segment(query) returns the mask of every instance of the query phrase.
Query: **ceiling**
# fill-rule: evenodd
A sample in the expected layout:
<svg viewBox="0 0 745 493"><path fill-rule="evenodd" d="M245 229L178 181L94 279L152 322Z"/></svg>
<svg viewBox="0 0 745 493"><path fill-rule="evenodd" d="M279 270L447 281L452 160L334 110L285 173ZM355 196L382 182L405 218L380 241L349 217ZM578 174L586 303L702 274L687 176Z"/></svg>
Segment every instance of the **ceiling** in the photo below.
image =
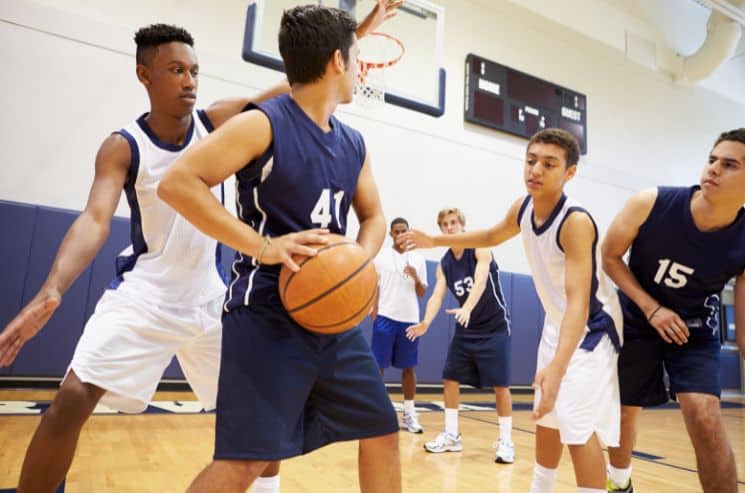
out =
<svg viewBox="0 0 745 493"><path fill-rule="evenodd" d="M712 10L706 4L724 2L745 4L745 0L563 0L559 2L552 0L508 0L513 3L544 17L622 51L626 51L627 58L655 70L669 74L672 80L677 80L676 73L680 73L686 57L696 53L707 36L707 22ZM742 25L743 33L732 56L724 63L714 63L719 66L707 77L694 84L723 96L745 106L745 25ZM629 51L628 37L647 44L652 50L640 58ZM623 42L624 32L628 42ZM745 5L742 9L745 18Z"/></svg>

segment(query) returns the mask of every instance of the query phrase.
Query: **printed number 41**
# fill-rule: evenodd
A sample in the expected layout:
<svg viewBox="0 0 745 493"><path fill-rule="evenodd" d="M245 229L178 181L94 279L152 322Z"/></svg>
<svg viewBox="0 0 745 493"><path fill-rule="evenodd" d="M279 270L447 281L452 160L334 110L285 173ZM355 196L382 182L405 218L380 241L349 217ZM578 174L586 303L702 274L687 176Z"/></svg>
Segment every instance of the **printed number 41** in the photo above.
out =
<svg viewBox="0 0 745 493"><path fill-rule="evenodd" d="M669 259L658 259L659 267L654 278L654 282L658 284L662 282L667 286L673 288L682 288L687 284L688 280L686 276L694 273L694 269L690 267L674 262Z"/></svg>
<svg viewBox="0 0 745 493"><path fill-rule="evenodd" d="M344 194L343 190L336 192L333 196L333 206L332 208L331 194L330 189L326 188L321 191L321 193L310 214L311 223L318 224L320 228L325 228L332 222L333 218L331 212L333 208L338 227L341 228L340 219L340 208Z"/></svg>

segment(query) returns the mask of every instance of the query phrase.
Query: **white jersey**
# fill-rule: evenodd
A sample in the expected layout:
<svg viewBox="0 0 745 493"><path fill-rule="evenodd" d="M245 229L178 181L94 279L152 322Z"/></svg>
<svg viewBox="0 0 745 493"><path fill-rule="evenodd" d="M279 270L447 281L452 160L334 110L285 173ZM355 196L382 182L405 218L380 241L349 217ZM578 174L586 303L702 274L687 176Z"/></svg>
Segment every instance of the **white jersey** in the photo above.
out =
<svg viewBox="0 0 745 493"><path fill-rule="evenodd" d="M425 259L418 252L408 252L400 253L391 247L382 249L375 258L375 264L379 277L379 291L378 314L398 322L419 323L419 305L414 280L403 272L408 264L415 269L420 281L427 287L427 272Z"/></svg>
<svg viewBox="0 0 745 493"><path fill-rule="evenodd" d="M225 294L225 284L217 242L201 232L157 196L157 188L162 178L174 160L197 141L207 136L213 128L203 110L193 112L192 124L182 145L174 145L160 141L148 126L144 116L117 132L128 140L132 157L125 191L131 210L131 245L117 257L117 277L109 287L125 295L167 305L193 306L202 305ZM216 186L211 191L222 201L222 186Z"/></svg>
<svg viewBox="0 0 745 493"><path fill-rule="evenodd" d="M524 246L537 292L546 313L546 318L542 335L542 342L555 351L559 340L559 332L567 304L565 289L565 271L566 261L565 254L559 242L561 228L568 215L575 211L583 211L589 215L585 209L564 195L543 225L539 227L534 227L532 199L528 195L520 208L518 219ZM593 247L594 255L589 315L584 337L579 347L592 351L602 338L607 333L616 350L620 349L622 329L622 314L616 292L602 270L598 250L599 235L595 225L596 238Z"/></svg>

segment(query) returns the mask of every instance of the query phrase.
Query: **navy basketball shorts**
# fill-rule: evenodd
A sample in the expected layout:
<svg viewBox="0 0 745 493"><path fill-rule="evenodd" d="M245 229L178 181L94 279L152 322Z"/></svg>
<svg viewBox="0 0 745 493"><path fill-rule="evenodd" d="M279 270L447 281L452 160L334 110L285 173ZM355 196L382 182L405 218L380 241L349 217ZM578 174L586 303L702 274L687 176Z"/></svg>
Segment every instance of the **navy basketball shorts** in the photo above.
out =
<svg viewBox="0 0 745 493"><path fill-rule="evenodd" d="M463 337L457 333L451 340L443 372L443 379L450 380L480 388L503 387L509 386L509 378L511 337L507 331L501 331L482 338Z"/></svg>
<svg viewBox="0 0 745 493"><path fill-rule="evenodd" d="M416 367L418 360L418 350L419 338L412 341L406 337L406 329L415 324L408 322L401 322L379 315L374 320L372 335L371 349L380 368L387 368L391 366L401 369Z"/></svg>
<svg viewBox="0 0 745 493"><path fill-rule="evenodd" d="M258 305L238 308L223 315L223 342L217 401L215 460L279 460L307 453L333 442L369 438L398 432L399 428L395 412L368 344L359 327L338 335L319 335L304 330L290 318L281 306Z"/></svg>
<svg viewBox="0 0 745 493"><path fill-rule="evenodd" d="M664 404L669 399L664 380L664 373L667 372L670 385L670 397L675 398L675 394L690 392L721 396L721 382L720 365L721 345L718 337L708 333L702 334L693 329L687 343L681 346L674 343L668 344L657 335L646 337L626 338L620 353L618 364L621 404L629 406L652 406Z"/></svg>

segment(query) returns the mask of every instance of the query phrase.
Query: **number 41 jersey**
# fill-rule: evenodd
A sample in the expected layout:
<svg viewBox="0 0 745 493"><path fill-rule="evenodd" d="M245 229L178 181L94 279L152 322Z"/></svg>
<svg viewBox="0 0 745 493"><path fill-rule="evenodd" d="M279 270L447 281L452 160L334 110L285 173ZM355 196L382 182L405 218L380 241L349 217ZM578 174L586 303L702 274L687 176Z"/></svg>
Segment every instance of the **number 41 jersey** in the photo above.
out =
<svg viewBox="0 0 745 493"><path fill-rule="evenodd" d="M272 129L272 144L257 161L250 163L236 174L236 204L238 217L262 235L272 237L313 228L326 228L333 233L344 235L347 227L347 216L366 155L365 145L361 134L332 116L330 120L331 130L325 133L297 104L289 95L282 95L256 106L269 118ZM226 294L225 311L239 306L255 304L281 304L277 287L280 265L257 265L255 259L237 252L231 271L231 281Z"/></svg>
<svg viewBox="0 0 745 493"><path fill-rule="evenodd" d="M657 198L648 218L642 225L631 247L629 262L630 269L645 291L662 305L674 311L688 324L693 336L717 337L720 293L727 281L745 271L745 210L741 209L734 222L725 228L714 231L702 232L696 227L691 214L690 204L693 194L699 190L699 186L689 187L659 187ZM624 318L624 329L626 337L658 337L657 333L634 302L623 293L619 292Z"/></svg>

